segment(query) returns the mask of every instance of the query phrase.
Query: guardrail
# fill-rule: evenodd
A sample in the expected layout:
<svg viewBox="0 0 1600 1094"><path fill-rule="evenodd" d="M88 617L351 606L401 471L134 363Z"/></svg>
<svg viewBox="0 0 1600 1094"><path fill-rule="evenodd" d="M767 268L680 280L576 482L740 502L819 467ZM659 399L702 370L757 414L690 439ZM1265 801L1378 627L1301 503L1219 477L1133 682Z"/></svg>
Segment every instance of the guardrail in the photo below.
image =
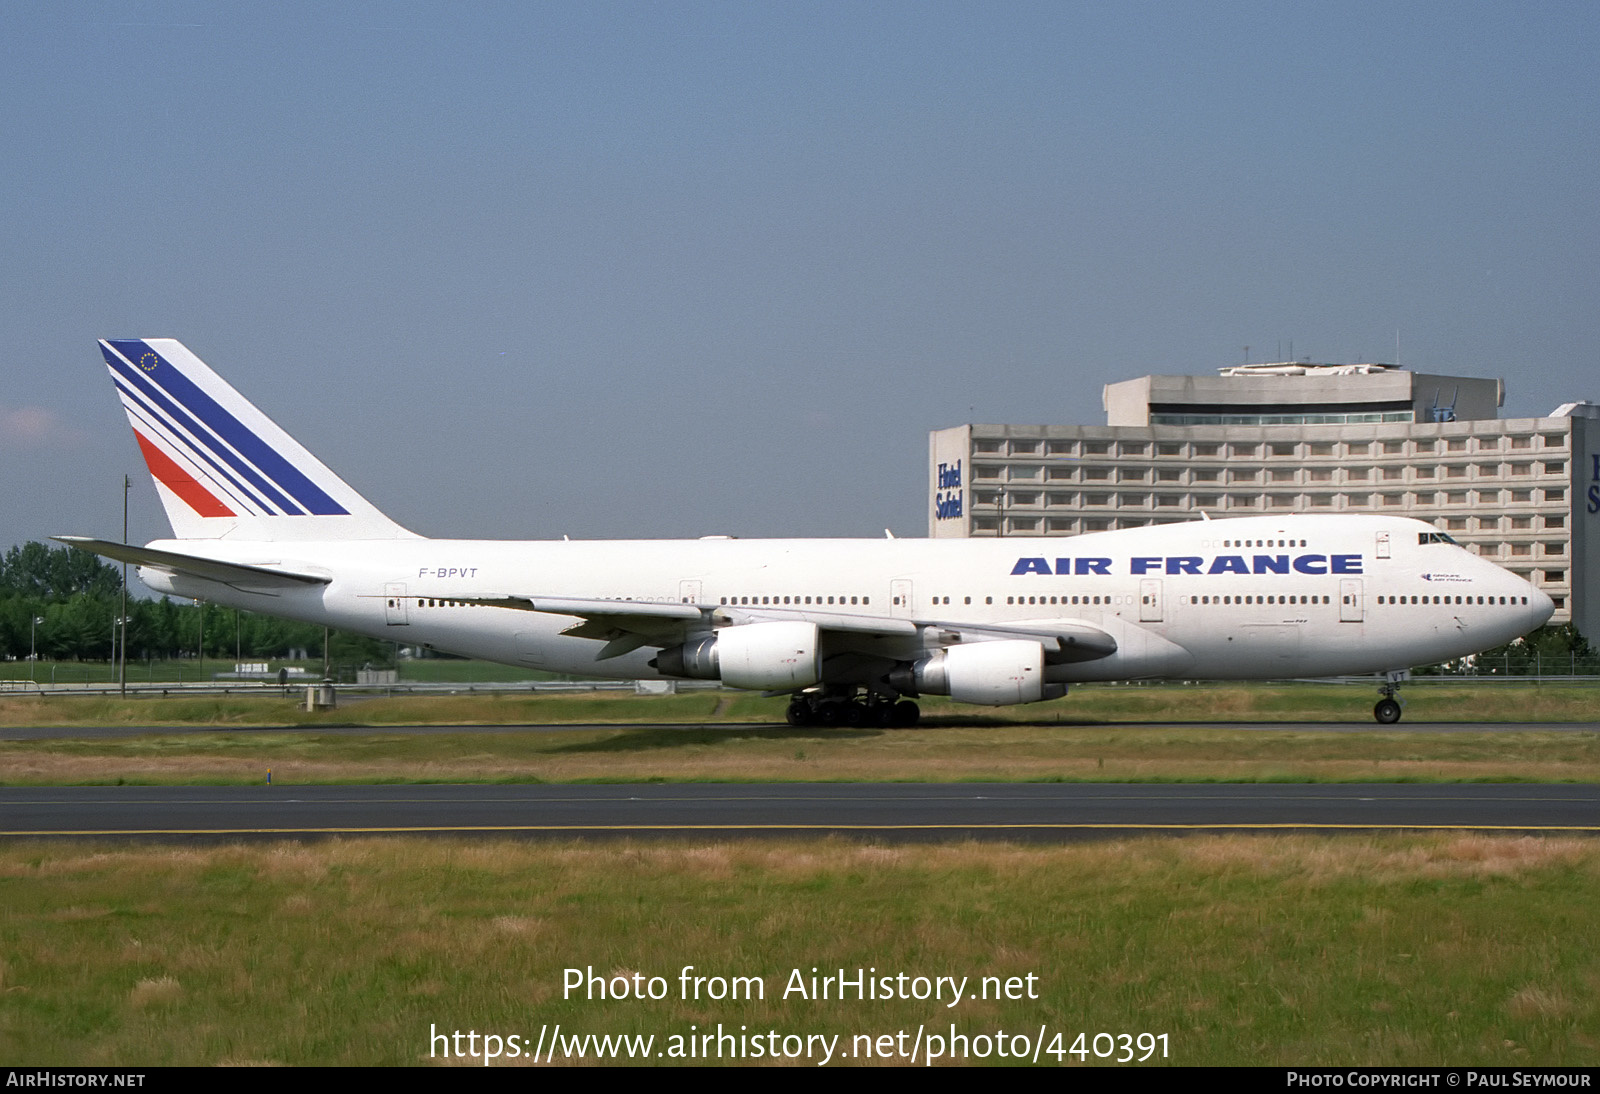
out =
<svg viewBox="0 0 1600 1094"><path fill-rule="evenodd" d="M127 684L125 689L115 682L45 683L0 680L0 694L75 695L149 697L212 695L279 695L302 698L307 687L332 687L340 696L375 697L394 695L524 694L538 692L639 691L638 682L618 680L502 682L402 682L382 685L345 683L325 685L313 680L280 684L276 681L144 682ZM722 687L718 681L670 681L675 691L716 689Z"/></svg>

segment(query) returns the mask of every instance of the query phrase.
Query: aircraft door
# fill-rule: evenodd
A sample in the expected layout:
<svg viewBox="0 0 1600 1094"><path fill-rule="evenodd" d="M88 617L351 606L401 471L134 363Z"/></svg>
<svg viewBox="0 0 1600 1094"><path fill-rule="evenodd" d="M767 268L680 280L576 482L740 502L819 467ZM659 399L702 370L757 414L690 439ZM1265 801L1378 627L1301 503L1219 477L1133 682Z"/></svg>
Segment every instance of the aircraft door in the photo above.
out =
<svg viewBox="0 0 1600 1094"><path fill-rule="evenodd" d="M1358 579L1340 579L1340 620L1347 622L1363 622L1362 581Z"/></svg>
<svg viewBox="0 0 1600 1094"><path fill-rule="evenodd" d="M406 585L402 583L388 583L384 586L386 624L391 625L407 625L409 621L407 612Z"/></svg>
<svg viewBox="0 0 1600 1094"><path fill-rule="evenodd" d="M1387 530L1376 533L1376 557L1380 559L1387 559L1391 557L1391 551L1390 534Z"/></svg>
<svg viewBox="0 0 1600 1094"><path fill-rule="evenodd" d="M1141 622L1158 622L1163 620L1162 597L1162 582L1158 579L1146 579L1140 581L1140 607L1139 618Z"/></svg>
<svg viewBox="0 0 1600 1094"><path fill-rule="evenodd" d="M909 579L896 579L891 581L891 590L890 603L892 616L904 618L910 617L912 613L913 582Z"/></svg>
<svg viewBox="0 0 1600 1094"><path fill-rule="evenodd" d="M697 579L680 581L680 602L686 604L696 605L701 602L702 590L702 582Z"/></svg>

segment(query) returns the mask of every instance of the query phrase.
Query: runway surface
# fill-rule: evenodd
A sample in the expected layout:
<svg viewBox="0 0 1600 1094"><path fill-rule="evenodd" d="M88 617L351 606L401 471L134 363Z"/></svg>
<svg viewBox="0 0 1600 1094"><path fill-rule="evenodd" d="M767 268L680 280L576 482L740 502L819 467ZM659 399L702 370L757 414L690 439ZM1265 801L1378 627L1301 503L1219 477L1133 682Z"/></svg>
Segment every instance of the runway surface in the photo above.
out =
<svg viewBox="0 0 1600 1094"><path fill-rule="evenodd" d="M710 723L620 723L508 725L328 725L268 727L240 727L216 725L147 726L0 726L0 740L115 739L152 735L171 736L224 733L242 735L284 733L319 735L406 735L588 732L606 730L637 732L677 731L742 733L763 732L787 736L863 736L906 731L843 727L794 729L776 722ZM1067 730L1089 728L1157 729L1180 728L1234 731L1352 733L1439 733L1600 732L1600 721L1511 723L1431 722L1408 721L1386 726L1367 720L1352 722L1225 722L1177 721L1143 722L1077 721L1017 723L984 720L980 717L926 718L917 731L934 733L942 729L1025 727Z"/></svg>
<svg viewBox="0 0 1600 1094"><path fill-rule="evenodd" d="M490 786L70 787L0 788L0 838L80 836L218 839L393 833L449 833L534 837L788 837L836 834L884 840L919 841L971 838L1058 841L1126 835L1213 832L1341 832L1390 829L1600 834L1600 787L1591 785L961 784L651 784L647 785Z"/></svg>

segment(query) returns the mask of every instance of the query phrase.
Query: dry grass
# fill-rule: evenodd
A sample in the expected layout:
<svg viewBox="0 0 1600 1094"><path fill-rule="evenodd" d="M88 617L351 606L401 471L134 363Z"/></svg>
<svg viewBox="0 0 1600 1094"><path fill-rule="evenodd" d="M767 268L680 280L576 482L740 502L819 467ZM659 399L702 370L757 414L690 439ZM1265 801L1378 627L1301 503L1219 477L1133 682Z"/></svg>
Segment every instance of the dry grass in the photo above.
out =
<svg viewBox="0 0 1600 1094"><path fill-rule="evenodd" d="M0 1000L0 1064L429 1063L428 1026L528 1034L560 1021L568 1032L667 1034L720 1023L803 1032L876 1033L953 1020L961 1029L1151 1030L1170 1034L1174 1062L1190 1064L1594 1064L1600 1060L1600 959L1591 943L1600 921L1600 843L1585 840L1380 836L1344 839L1204 837L1047 847L976 844L885 847L844 842L552 844L393 839L167 849L44 844L0 847L5 965ZM931 1003L781 999L791 969L1039 976L1038 1000ZM661 1003L563 997L565 967L668 977L674 992ZM766 998L740 1003L677 999L677 971L690 964L701 974L762 976Z"/></svg>
<svg viewBox="0 0 1600 1094"><path fill-rule="evenodd" d="M744 692L694 691L670 696L640 697L629 692L410 695L348 702L337 710L309 714L299 709L298 698L267 693L206 696L79 697L64 693L48 695L0 695L0 726L107 725L184 725L312 727L341 724L528 725L657 723L688 725L755 722L781 726L785 701ZM1195 724L1224 721L1346 722L1370 724L1376 686L1297 684L1115 684L1076 686L1064 700L1012 708L977 708L930 696L922 702L925 712L940 725L1062 725L1166 723ZM1600 707L1600 687L1583 682L1570 684L1484 684L1416 683L1407 688L1408 720L1456 722L1593 722Z"/></svg>
<svg viewBox="0 0 1600 1094"><path fill-rule="evenodd" d="M291 730L146 735L132 738L0 742L0 776L6 784L139 783L262 783L270 770L275 783L379 782L608 781L1469 781L1600 782L1600 732L1476 733L1373 729L1351 734L1309 730L1226 730L1203 727L1134 727L997 725L888 731L686 726L516 732L330 734Z"/></svg>

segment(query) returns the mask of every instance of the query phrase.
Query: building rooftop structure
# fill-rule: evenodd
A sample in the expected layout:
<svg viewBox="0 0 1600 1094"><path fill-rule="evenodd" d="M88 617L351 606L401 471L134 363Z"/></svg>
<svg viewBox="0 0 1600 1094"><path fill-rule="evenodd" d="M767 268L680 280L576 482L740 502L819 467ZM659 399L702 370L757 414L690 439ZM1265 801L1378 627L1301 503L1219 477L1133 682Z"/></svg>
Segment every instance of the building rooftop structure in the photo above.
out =
<svg viewBox="0 0 1600 1094"><path fill-rule="evenodd" d="M1105 425L971 424L930 433L929 536L1069 535L1214 517L1356 512L1389 514L1426 520L1470 549L1539 584L1556 602L1555 623L1575 622L1586 635L1600 635L1600 596L1590 592L1591 574L1600 573L1600 424L1600 404L1573 401L1540 418L1501 419L1506 386L1498 379L1422 374L1383 364L1338 365L1283 362L1225 368L1206 376L1150 375L1104 387Z"/></svg>
<svg viewBox="0 0 1600 1094"><path fill-rule="evenodd" d="M1223 367L1217 376L1152 375L1105 386L1102 396L1109 426L1180 425L1311 425L1386 422L1443 422L1496 418L1505 398L1503 380L1417 374L1386 364L1328 365L1303 361Z"/></svg>

